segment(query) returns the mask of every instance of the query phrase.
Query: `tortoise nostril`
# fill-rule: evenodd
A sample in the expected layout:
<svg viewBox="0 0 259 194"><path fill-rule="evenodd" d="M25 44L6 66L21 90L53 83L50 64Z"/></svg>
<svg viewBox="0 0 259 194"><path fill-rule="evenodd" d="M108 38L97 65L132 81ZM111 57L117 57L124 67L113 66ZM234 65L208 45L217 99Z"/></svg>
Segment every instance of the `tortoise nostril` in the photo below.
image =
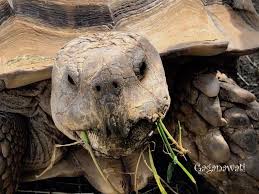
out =
<svg viewBox="0 0 259 194"><path fill-rule="evenodd" d="M101 86L100 85L96 85L96 87L95 85L96 91L100 92L101 90Z"/></svg>
<svg viewBox="0 0 259 194"><path fill-rule="evenodd" d="M113 80L112 84L114 88L118 88L118 83L114 81Z"/></svg>

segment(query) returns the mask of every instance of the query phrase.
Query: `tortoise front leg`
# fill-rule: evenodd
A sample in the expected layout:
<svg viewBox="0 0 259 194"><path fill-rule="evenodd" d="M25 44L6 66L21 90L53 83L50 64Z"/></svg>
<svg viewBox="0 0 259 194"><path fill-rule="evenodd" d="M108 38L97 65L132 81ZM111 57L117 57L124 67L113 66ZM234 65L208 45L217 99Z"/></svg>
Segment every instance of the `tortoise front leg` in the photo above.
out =
<svg viewBox="0 0 259 194"><path fill-rule="evenodd" d="M128 156L124 157L123 158L123 163L125 167L131 178L131 190L136 192L139 190L143 189L153 177L153 174L148 167L149 165L150 167L148 152L144 150L136 150L136 151Z"/></svg>
<svg viewBox="0 0 259 194"><path fill-rule="evenodd" d="M77 149L79 150L73 151L75 166L81 169L84 175L88 180L95 188L103 193L108 194L113 194L123 193L125 194L130 193L135 190L139 190L143 188L147 185L149 180L153 175L144 162L144 158L148 159L147 152L141 152L141 150L137 150L133 153L127 156L120 159L116 159L100 157L96 157L98 163L102 170L104 174L108 179L110 183L107 183L98 171L92 159L88 153L85 149ZM135 177L136 168L138 165L137 176ZM134 182L136 178L136 183Z"/></svg>
<svg viewBox="0 0 259 194"><path fill-rule="evenodd" d="M20 176L22 164L22 160L24 153L26 145L26 120L22 116L15 114L3 112L0 111L0 169L0 194L10 194L14 193L18 184Z"/></svg>
<svg viewBox="0 0 259 194"><path fill-rule="evenodd" d="M106 194L112 194L125 193L125 194L129 193L130 187L130 176L126 173L122 162L121 159L116 159L100 157L96 157L98 163L103 172L104 176L107 177L108 181L109 182L105 181L97 169L89 153L84 149L79 149L73 152L76 165L78 167L82 170L84 175L91 184L92 185L99 191Z"/></svg>
<svg viewBox="0 0 259 194"><path fill-rule="evenodd" d="M259 144L258 140L259 114L259 105L254 95L248 91L239 87L233 80L222 73L218 72L212 72L208 73L200 73L194 76L189 80L182 80L176 84L177 95L174 99L174 112L178 120L180 120L184 126L183 137L184 146L190 151L190 156L195 165L195 169L217 188L224 193L231 194L243 194L245 193L254 194L258 193L259 186L258 182L259 178Z"/></svg>

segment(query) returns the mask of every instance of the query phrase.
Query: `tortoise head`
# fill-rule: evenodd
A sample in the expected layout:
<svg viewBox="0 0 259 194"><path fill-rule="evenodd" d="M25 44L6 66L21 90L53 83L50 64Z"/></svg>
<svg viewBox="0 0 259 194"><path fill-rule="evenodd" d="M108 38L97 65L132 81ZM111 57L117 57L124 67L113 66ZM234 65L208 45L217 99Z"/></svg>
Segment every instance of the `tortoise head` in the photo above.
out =
<svg viewBox="0 0 259 194"><path fill-rule="evenodd" d="M94 150L103 155L117 157L129 154L134 150L142 145L154 127L154 122L159 117L163 117L167 111L170 104L170 99L163 67L159 54L151 44L144 38L138 35L130 33L114 32L93 33L73 40L61 49L57 56L56 63L53 68L52 79L51 107L53 119L58 129L71 139L75 140L79 140L79 135L83 130L87 131L90 142Z"/></svg>

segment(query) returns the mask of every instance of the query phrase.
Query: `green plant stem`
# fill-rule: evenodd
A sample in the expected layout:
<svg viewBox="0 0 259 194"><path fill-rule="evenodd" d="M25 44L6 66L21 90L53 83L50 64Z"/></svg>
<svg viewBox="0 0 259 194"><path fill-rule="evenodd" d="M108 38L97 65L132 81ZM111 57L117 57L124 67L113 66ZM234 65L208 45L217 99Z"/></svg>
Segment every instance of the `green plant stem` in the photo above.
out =
<svg viewBox="0 0 259 194"><path fill-rule="evenodd" d="M97 161L92 149L90 145L88 137L85 131L82 131L80 135L80 136L83 141L85 146L84 146L88 151L98 171L107 184L111 186L113 190L117 193L120 193L112 184L109 180L104 174L100 166Z"/></svg>
<svg viewBox="0 0 259 194"><path fill-rule="evenodd" d="M194 184L196 184L196 182L193 176L188 171L181 163L177 158L177 157L174 153L174 152L171 147L169 143L165 133L166 133L165 127L162 122L160 118L158 125L157 123L159 134L160 134L165 146L166 146L167 152L168 150L170 154L169 155L172 159L174 163L178 165L185 173Z"/></svg>
<svg viewBox="0 0 259 194"><path fill-rule="evenodd" d="M175 141L175 140L165 126L162 121L160 117L159 122L160 128L165 132L168 138L169 139L171 140L173 144L175 144L178 149L183 153L181 154L186 154L187 152L187 150L182 147L181 135L181 131L179 131L179 145L177 141Z"/></svg>
<svg viewBox="0 0 259 194"><path fill-rule="evenodd" d="M172 161L176 164L178 159L177 158L177 157L172 149L170 145L163 129L160 124L159 126L158 124L160 131L160 132L162 135L162 137L164 144L169 152L170 153L169 156L174 160Z"/></svg>
<svg viewBox="0 0 259 194"><path fill-rule="evenodd" d="M178 166L180 166L180 167L185 173L194 184L196 185L196 180L194 178L185 167L181 164L179 160L177 162Z"/></svg>
<svg viewBox="0 0 259 194"><path fill-rule="evenodd" d="M155 167L152 155L150 148L149 146L149 158L152 171L157 184L159 189L162 194L167 194L167 193L162 184L160 180L160 177L157 172Z"/></svg>
<svg viewBox="0 0 259 194"><path fill-rule="evenodd" d="M167 188L175 194L179 194L173 190L169 184L167 184L165 180L162 179L164 178L162 178L158 175L160 179L167 187ZM143 159L145 164L150 171L152 172L152 168L148 165L147 161L144 155L142 154Z"/></svg>
<svg viewBox="0 0 259 194"><path fill-rule="evenodd" d="M167 153L169 153L170 156L170 153L167 146L162 134L160 127L158 123L156 123L157 128L161 138L163 142L163 143L165 146Z"/></svg>
<svg viewBox="0 0 259 194"><path fill-rule="evenodd" d="M179 142L178 142L180 147L182 147L182 128L180 122L181 121L178 121L179 135Z"/></svg>

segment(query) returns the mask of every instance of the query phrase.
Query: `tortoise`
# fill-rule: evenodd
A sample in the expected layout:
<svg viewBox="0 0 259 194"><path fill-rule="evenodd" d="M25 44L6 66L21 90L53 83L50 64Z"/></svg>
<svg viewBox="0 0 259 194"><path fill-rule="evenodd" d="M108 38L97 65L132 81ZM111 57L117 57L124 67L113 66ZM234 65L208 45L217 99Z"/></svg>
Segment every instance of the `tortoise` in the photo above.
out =
<svg viewBox="0 0 259 194"><path fill-rule="evenodd" d="M253 94L237 85L227 74L233 75L235 64L239 56L256 52L259 47L259 19L251 0L244 1L238 0L151 0L147 1L137 0L114 1L94 0L88 1L50 0L0 0L0 101L0 191L7 194L14 193L19 183L57 177L73 177L83 175L99 191L105 193L128 193L145 187L152 175L142 159L140 160L136 183L133 175L141 152L153 133L154 123L158 118L164 118L168 128L173 129L179 119L183 125L183 144L190 151L189 156L197 169L219 192L229 194L250 193L258 193L259 185L259 157L258 148L259 106ZM82 146L68 147L57 149L53 158L54 151L58 144L68 144L79 141L81 131L86 131L98 162L111 183L107 184L97 170L87 150ZM225 171L206 173L202 165L231 165L245 165L245 170L241 172ZM40 173L54 162L52 168ZM171 129L172 134L177 133Z"/></svg>

